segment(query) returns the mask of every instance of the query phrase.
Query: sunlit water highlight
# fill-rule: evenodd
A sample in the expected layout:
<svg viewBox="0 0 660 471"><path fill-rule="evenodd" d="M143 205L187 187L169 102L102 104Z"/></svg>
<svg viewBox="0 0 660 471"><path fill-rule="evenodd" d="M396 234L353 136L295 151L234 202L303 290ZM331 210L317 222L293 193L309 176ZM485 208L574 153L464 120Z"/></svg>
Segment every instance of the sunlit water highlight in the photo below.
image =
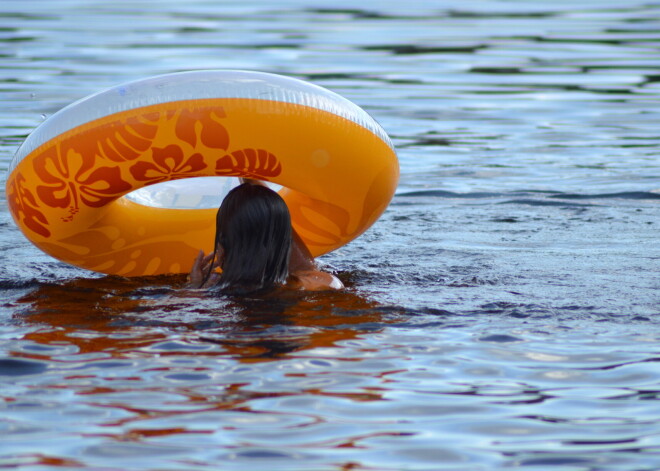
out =
<svg viewBox="0 0 660 471"><path fill-rule="evenodd" d="M543 2L489 1L393 2L252 1L235 3L211 1L43 1L0 3L0 166L4 171L22 139L47 116L76 99L121 82L181 70L221 68L262 70L306 79L340 93L369 111L392 136L401 160L401 185L390 207L375 226L352 244L322 259L349 287L344 293L283 293L264 299L221 299L178 290L182 277L130 280L94 275L48 258L28 243L12 223L3 193L0 203L0 290L0 467L25 469L486 470L655 470L660 468L659 292L660 108L660 6L659 2L591 0Z"/></svg>

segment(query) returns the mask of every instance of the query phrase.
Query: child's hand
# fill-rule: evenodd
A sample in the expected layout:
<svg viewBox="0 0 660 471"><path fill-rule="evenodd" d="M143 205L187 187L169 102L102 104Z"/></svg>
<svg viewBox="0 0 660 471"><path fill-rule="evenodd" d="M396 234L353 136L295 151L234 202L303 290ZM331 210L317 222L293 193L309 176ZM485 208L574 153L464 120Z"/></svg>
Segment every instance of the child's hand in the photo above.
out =
<svg viewBox="0 0 660 471"><path fill-rule="evenodd" d="M218 274L214 272L210 275L208 280L204 283L205 274L211 269L210 265L213 261L215 253L211 252L206 256L201 249L196 257L188 279L187 287L192 288L200 288L208 286L217 281ZM217 259L213 267L214 268L218 266Z"/></svg>

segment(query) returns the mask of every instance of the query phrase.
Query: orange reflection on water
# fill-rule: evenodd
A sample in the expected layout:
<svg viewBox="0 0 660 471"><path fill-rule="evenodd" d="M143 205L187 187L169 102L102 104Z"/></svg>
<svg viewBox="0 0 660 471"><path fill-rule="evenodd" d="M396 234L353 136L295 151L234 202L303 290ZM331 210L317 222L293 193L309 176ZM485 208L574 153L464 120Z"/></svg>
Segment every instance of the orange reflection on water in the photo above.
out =
<svg viewBox="0 0 660 471"><path fill-rule="evenodd" d="M40 344L69 343L77 346L79 354L102 352L117 358L135 350L143 351L150 346L171 338L174 332L190 340L214 343L224 347L217 354L243 361L260 361L295 351L333 345L337 342L353 339L365 331L372 332L381 328L387 321L383 314L387 309L350 291L313 292L283 291L258 297L236 298L217 297L204 292L179 290L175 287L182 282L181 277L162 277L131 279L106 277L98 279L74 279L61 285L45 284L18 300L23 307L14 318L40 328L26 334L24 338ZM196 351L176 351L177 355L194 355ZM41 358L38 354L29 353L26 357Z"/></svg>
<svg viewBox="0 0 660 471"><path fill-rule="evenodd" d="M344 351L370 351L367 345L342 349L340 343L350 341L359 342L362 335L379 331L397 316L397 311L369 300L351 291L314 293L283 291L260 297L232 298L218 297L206 292L180 290L182 277L162 277L142 279L105 277L96 279L73 279L61 285L43 284L19 300L14 319L31 329L20 339L23 345L35 345L40 348L21 348L11 353L13 357L49 365L46 378L35 381L33 388L58 394L74 393L64 401L98 411L108 411L80 436L82 440L108 440L114 443L152 443L187 437L194 442L217 433L245 433L244 426L263 416L298 421L296 427L315 426L325 421L319 416L263 409L263 401L295 400L306 397L349 401L353 403L380 401L383 397L378 389L357 391L325 390L314 382L333 376L332 362L344 365L359 362ZM305 361L326 361L330 366L312 366L307 370ZM274 371L272 388L261 379ZM297 363L296 370L281 369L288 362ZM354 373L344 371L344 378Z"/></svg>

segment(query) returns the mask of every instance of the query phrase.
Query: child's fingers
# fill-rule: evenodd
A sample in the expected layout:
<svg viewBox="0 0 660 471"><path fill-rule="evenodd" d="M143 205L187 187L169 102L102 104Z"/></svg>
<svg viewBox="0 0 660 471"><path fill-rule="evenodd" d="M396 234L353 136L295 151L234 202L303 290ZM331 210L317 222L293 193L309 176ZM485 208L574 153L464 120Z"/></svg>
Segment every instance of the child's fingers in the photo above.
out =
<svg viewBox="0 0 660 471"><path fill-rule="evenodd" d="M215 255L213 252L212 252L207 255L203 257L202 264L202 265L204 268L208 268L210 263L212 262Z"/></svg>

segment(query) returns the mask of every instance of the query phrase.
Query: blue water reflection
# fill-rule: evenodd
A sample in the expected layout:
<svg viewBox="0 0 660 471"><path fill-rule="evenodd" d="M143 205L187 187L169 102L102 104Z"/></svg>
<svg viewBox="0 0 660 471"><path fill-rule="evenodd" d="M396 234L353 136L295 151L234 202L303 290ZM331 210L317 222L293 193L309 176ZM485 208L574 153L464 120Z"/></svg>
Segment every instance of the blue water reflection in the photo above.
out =
<svg viewBox="0 0 660 471"><path fill-rule="evenodd" d="M391 206L373 228L356 241L323 259L349 287L346 292L236 301L194 295L177 290L181 277L134 280L99 276L56 262L28 244L12 223L3 193L0 199L0 464L23 469L77 469L490 470L653 470L660 461L658 356L660 180L660 4L652 1L560 0L549 3L506 0L377 2L267 1L29 1L0 3L0 169L5 170L20 143L44 118L79 98L126 81L162 73L213 68L252 69L304 78L344 95L370 112L393 138L401 160L401 184Z"/></svg>

